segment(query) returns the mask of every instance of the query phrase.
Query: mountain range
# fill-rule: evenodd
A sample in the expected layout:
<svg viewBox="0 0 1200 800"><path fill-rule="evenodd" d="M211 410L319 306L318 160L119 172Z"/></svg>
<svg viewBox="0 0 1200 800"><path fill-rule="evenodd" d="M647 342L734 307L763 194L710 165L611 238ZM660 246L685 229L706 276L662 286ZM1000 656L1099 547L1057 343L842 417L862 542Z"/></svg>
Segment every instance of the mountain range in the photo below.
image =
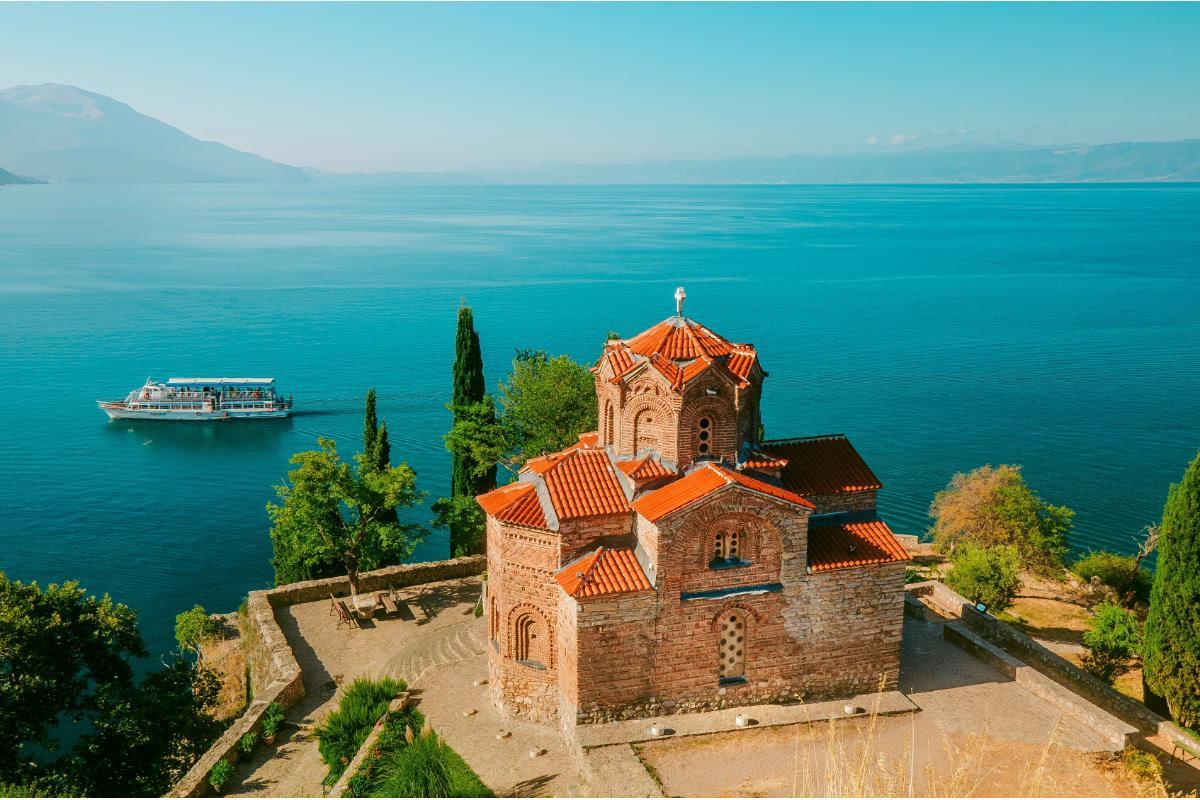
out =
<svg viewBox="0 0 1200 800"><path fill-rule="evenodd" d="M745 183L774 184L1164 182L1200 180L1200 139L1165 142L1126 142L1097 145L1038 146L1014 144L959 144L948 147L819 156L749 157L702 161L657 161L610 165L550 164L531 168L466 172L399 171L366 173L339 173L283 164L215 142L203 141L107 96L60 84L0 88L0 184L21 179L5 169L52 181L73 182L309 182L366 185L446 186L491 184L654 184Z"/></svg>

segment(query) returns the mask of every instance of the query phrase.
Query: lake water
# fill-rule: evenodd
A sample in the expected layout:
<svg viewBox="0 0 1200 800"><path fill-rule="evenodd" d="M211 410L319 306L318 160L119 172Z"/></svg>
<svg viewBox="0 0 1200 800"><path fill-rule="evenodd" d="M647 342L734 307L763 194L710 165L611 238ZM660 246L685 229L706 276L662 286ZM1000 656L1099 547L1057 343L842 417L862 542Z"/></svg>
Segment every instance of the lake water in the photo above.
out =
<svg viewBox="0 0 1200 800"><path fill-rule="evenodd" d="M135 607L153 651L171 648L173 615L198 601L211 610L232 610L246 591L272 582L265 505L286 473L288 456L328 434L350 454L361 442L361 400L375 386L398 460L408 460L433 498L448 491L449 460L443 446L456 309L463 296L473 305L492 386L505 374L515 348L535 347L593 361L610 329L628 336L672 314L675 286L688 288L687 313L732 339L754 343L769 374L762 403L769 437L847 432L885 484L879 508L898 532L923 532L930 498L954 473L988 463L1019 463L1044 497L1078 511L1075 546L1130 549L1140 528L1158 517L1167 490L1200 446L1200 186L914 187L616 187L378 188L313 186L48 186L0 189L0 377L6 407L0 418L0 571L45 582L73 579ZM272 375L296 398L297 416L285 421L208 425L108 422L93 400L123 395L147 378L184 374ZM416 554L423 559L447 556L446 538L436 532Z"/></svg>

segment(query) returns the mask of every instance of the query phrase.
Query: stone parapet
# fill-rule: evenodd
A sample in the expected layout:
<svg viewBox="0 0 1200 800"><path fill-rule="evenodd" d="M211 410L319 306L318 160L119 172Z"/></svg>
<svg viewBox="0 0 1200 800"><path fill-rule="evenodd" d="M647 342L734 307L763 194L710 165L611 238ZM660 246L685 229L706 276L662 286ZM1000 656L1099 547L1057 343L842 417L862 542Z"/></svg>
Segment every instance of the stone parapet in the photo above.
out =
<svg viewBox="0 0 1200 800"><path fill-rule="evenodd" d="M166 796L171 797L201 797L211 793L208 775L217 762L234 754L243 735L260 729L262 716L270 703L277 702L286 709L295 706L305 695L302 672L289 643L275 616L275 609L290 605L315 601L350 592L349 581L345 576L289 584L271 589L250 592L247 598L247 610L256 656L266 664L265 674L253 687L255 699L247 709L201 757ZM480 555L440 561L401 565L363 573L359 577L360 592L378 591L477 575L486 567L485 557Z"/></svg>

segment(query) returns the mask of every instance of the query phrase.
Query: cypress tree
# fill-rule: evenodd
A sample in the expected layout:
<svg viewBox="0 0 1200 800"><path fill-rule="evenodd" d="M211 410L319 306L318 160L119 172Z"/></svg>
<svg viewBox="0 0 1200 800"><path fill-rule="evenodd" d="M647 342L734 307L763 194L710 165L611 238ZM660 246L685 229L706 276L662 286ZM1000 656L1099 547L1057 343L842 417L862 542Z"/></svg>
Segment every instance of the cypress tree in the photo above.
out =
<svg viewBox="0 0 1200 800"><path fill-rule="evenodd" d="M390 461L390 443L388 437L387 424L385 419L379 426L377 439L375 445L375 458L374 462L376 469L383 470L391 466Z"/></svg>
<svg viewBox="0 0 1200 800"><path fill-rule="evenodd" d="M1186 727L1200 726L1200 454L1198 454L1178 484L1172 485L1164 509L1158 548L1158 559L1145 628L1144 665L1147 682L1152 690L1165 699L1174 719Z"/></svg>
<svg viewBox="0 0 1200 800"><path fill-rule="evenodd" d="M458 309L454 363L452 371L452 398L450 407L456 424L471 410L476 410L486 400L482 356L479 337L474 327L472 308L463 302ZM453 506L456 502L460 505L475 496L495 488L497 468L493 463L480 475L476 474L480 466L470 456L452 451L451 492L449 503ZM451 555L480 550L482 539L478 524L463 520L461 514L449 523ZM495 414L494 405L489 403L492 422Z"/></svg>
<svg viewBox="0 0 1200 800"><path fill-rule="evenodd" d="M452 400L451 407L457 420L464 409L483 402L485 394L484 387L483 363L479 337L474 328L472 309L465 304L460 306L458 313L456 337L456 352L452 375ZM468 457L452 454L451 497L473 496L496 488L496 469L494 465L481 476L474 476L478 466Z"/></svg>
<svg viewBox="0 0 1200 800"><path fill-rule="evenodd" d="M378 424L376 406L376 392L373 387L368 390L365 401L363 437L364 442L363 453L369 463L373 465L377 462L375 450L377 446L378 430Z"/></svg>

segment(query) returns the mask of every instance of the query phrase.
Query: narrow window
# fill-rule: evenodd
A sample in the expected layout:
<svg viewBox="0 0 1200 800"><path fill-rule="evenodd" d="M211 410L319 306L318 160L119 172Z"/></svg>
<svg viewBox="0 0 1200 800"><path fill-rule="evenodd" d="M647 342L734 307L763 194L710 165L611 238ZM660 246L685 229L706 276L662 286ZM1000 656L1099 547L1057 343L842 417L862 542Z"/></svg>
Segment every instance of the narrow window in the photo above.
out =
<svg viewBox="0 0 1200 800"><path fill-rule="evenodd" d="M749 562L743 559L744 536L740 530L718 531L714 536L713 543L713 558L709 567L716 569L747 565Z"/></svg>
<svg viewBox="0 0 1200 800"><path fill-rule="evenodd" d="M719 647L719 679L721 683L740 683L745 681L745 626L743 615L739 613L732 613L725 618L720 630Z"/></svg>
<svg viewBox="0 0 1200 800"><path fill-rule="evenodd" d="M614 413L611 401L606 403L604 427L604 442L611 445L614 441Z"/></svg>
<svg viewBox="0 0 1200 800"><path fill-rule="evenodd" d="M498 637L499 631L499 613L494 596L489 598L490 617L489 618L490 638L494 644Z"/></svg>
<svg viewBox="0 0 1200 800"><path fill-rule="evenodd" d="M698 424L698 445L697 449L698 457L704 457L710 455L712 443L713 426L711 418L706 416L699 419Z"/></svg>
<svg viewBox="0 0 1200 800"><path fill-rule="evenodd" d="M652 412L648 410L639 413L635 419L634 426L635 451L639 452L657 449L657 437L654 428L655 420Z"/></svg>

